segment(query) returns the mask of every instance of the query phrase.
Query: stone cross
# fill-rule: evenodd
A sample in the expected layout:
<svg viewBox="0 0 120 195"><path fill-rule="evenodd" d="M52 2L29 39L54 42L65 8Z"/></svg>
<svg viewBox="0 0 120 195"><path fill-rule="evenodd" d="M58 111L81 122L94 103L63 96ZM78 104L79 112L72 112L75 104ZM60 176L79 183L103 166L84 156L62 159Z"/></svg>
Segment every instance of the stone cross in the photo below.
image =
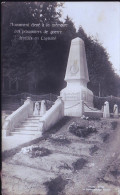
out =
<svg viewBox="0 0 120 195"><path fill-rule="evenodd" d="M118 110L118 106L119 105L115 104L113 110L113 116L114 118L118 118L119 116Z"/></svg>
<svg viewBox="0 0 120 195"><path fill-rule="evenodd" d="M109 118L110 116L109 106L109 102L107 100L104 104L103 117L104 118Z"/></svg>

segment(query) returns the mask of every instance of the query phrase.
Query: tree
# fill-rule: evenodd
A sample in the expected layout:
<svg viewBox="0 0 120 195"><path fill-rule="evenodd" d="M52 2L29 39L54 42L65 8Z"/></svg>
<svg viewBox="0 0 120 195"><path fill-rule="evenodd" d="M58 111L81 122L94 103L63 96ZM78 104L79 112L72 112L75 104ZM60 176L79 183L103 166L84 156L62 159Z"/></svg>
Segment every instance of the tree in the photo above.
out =
<svg viewBox="0 0 120 195"><path fill-rule="evenodd" d="M39 93L44 91L57 93L65 86L64 79L67 63L71 40L78 36L84 40L86 52L90 82L88 86L93 92L96 95L104 96L109 95L113 95L117 94L116 86L118 86L119 80L116 76L113 70L112 65L109 60L109 56L105 49L99 41L93 37L87 36L87 35L81 25L77 33L74 24L71 19L67 16L64 22L60 21L61 12L60 9L63 4L56 2L5 2L2 6L2 66L3 78L7 77L11 83L16 83L19 81L25 83L22 86L22 90L31 90L35 91ZM55 36L58 38L54 41L20 41L17 39L23 34L18 33L18 38L15 37L14 36L14 29L10 24L12 23L26 23L45 24L38 30L41 30L43 35L45 29L49 31L47 36L53 36L49 34L51 30L62 30L62 34ZM52 24L67 24L67 26L63 28L57 27L51 28ZM29 35L34 37L33 33ZM30 27L29 26L29 30L34 28ZM38 29L37 27L34 29Z"/></svg>
<svg viewBox="0 0 120 195"><path fill-rule="evenodd" d="M77 35L84 40L86 52L87 61L89 74L90 79L90 83L88 85L95 95L103 96L112 95L117 95L116 88L116 83L115 78L116 76L111 63L109 60L109 56L105 49L99 41L96 38L89 36L89 38L80 25L79 31L78 29Z"/></svg>
<svg viewBox="0 0 120 195"><path fill-rule="evenodd" d="M2 27L2 62L2 66L3 78L6 77L9 79L10 83L14 83L18 80L23 80L28 79L25 83L29 82L29 78L31 75L33 83L35 83L35 88L36 88L40 85L40 81L45 79L47 73L46 69L50 55L53 44L45 43L43 44L40 42L35 43L30 41L27 42L23 41L19 41L13 36L14 34L14 28L10 27L15 23L19 24L30 23L42 23L55 22L53 23L59 22L58 18L60 17L60 10L56 11L57 6L62 6L62 3L52 2L16 2L8 3L10 2L5 2L2 7L3 13L7 13L5 14L7 15L3 14ZM22 35L20 34L19 33L18 37ZM34 76L32 76L33 74L34 72ZM17 12L15 11L18 10Z"/></svg>

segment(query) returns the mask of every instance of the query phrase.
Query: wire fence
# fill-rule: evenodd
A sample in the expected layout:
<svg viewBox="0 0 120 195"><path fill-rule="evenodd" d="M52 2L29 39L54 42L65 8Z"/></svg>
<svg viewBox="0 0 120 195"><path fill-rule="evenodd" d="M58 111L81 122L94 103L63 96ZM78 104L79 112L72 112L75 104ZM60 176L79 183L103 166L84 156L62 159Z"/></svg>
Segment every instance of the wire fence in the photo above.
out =
<svg viewBox="0 0 120 195"><path fill-rule="evenodd" d="M2 104L11 103L19 103L21 106L27 98L27 97L31 97L32 101L39 101L44 100L48 101L55 102L58 96L57 95L52 93L44 94L34 95L30 93L24 92L26 93L22 93L14 95L3 94L2 97ZM103 106L105 101L108 101L110 106L110 112L113 112L114 104L117 104L118 105L119 113L120 111L120 97L116 97L112 96L102 97L94 96L93 101L94 107L99 109L100 111L102 107Z"/></svg>
<svg viewBox="0 0 120 195"><path fill-rule="evenodd" d="M56 100L58 96L54 94L51 93L47 94L34 95L29 93L20 93L22 94L11 95L3 94L2 97L2 101L3 103L10 102L19 102L19 103L23 102L28 98L26 97L31 97L31 100L36 101L46 100L53 101L53 102L56 101Z"/></svg>

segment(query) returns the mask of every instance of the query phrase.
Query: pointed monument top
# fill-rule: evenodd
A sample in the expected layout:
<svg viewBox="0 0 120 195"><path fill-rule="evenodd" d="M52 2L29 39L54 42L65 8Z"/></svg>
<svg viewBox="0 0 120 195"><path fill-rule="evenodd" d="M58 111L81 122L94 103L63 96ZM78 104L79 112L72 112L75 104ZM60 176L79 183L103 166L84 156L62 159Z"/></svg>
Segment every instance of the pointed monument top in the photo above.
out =
<svg viewBox="0 0 120 195"><path fill-rule="evenodd" d="M66 81L69 80L74 80L85 81L86 85L89 81L89 79L88 70L86 56L84 41L80 38L78 37L74 39L71 42L70 50L68 60L67 66L65 79Z"/></svg>
<svg viewBox="0 0 120 195"><path fill-rule="evenodd" d="M77 42L84 42L81 38L77 37L73 39L72 38L72 43Z"/></svg>

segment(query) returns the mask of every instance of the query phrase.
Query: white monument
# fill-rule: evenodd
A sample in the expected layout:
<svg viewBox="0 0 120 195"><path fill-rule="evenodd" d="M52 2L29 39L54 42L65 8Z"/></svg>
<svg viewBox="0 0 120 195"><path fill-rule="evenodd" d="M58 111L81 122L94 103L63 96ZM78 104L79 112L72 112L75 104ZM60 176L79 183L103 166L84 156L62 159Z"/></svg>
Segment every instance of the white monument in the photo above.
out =
<svg viewBox="0 0 120 195"><path fill-rule="evenodd" d="M88 71L87 64L85 49L84 42L83 40L79 38L76 38L71 41L71 43L70 50L68 60L65 78L66 83L67 81L67 86L62 91L61 89L60 95L62 98L64 102L65 109L64 111L65 115L70 116L81 116L81 105L81 101L85 101L83 102L90 107L93 107L93 92L91 91L87 88L87 84L89 81Z"/></svg>
<svg viewBox="0 0 120 195"><path fill-rule="evenodd" d="M109 103L107 100L104 104L103 117L104 118L109 118L110 116Z"/></svg>

